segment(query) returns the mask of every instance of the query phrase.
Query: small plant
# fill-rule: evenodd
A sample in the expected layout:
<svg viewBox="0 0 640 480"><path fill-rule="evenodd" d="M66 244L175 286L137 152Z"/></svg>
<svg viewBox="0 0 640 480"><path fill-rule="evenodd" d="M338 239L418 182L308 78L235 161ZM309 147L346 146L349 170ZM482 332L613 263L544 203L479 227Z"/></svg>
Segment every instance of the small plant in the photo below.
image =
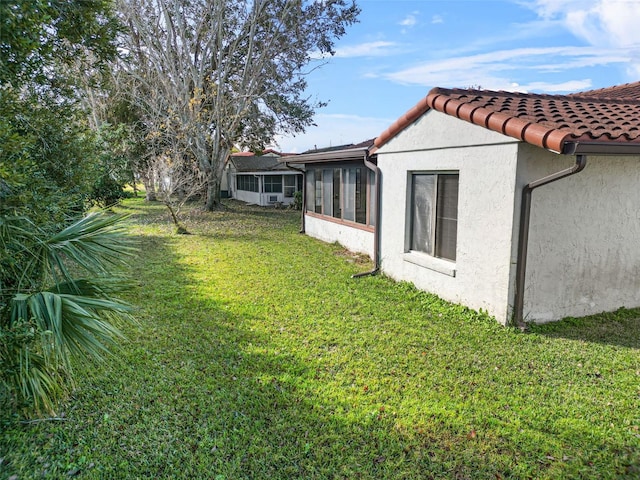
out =
<svg viewBox="0 0 640 480"><path fill-rule="evenodd" d="M91 194L91 198L94 203L102 208L109 208L119 203L121 199L125 197L125 193L122 185L118 182L109 174L104 174L96 181L92 188Z"/></svg>
<svg viewBox="0 0 640 480"><path fill-rule="evenodd" d="M295 191L293 197L293 201L290 207L296 210L301 210L303 202L302 191Z"/></svg>

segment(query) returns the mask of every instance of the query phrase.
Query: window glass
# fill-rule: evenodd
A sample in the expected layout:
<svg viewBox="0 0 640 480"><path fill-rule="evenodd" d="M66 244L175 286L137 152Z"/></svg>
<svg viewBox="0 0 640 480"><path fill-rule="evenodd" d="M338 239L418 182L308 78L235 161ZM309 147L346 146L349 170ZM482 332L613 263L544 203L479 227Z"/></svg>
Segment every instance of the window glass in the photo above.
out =
<svg viewBox="0 0 640 480"><path fill-rule="evenodd" d="M343 168L308 169L307 176L306 210L340 219L367 225L375 225L375 208L373 204L375 196L375 173L363 167ZM288 178L285 177L284 191L288 192Z"/></svg>
<svg viewBox="0 0 640 480"><path fill-rule="evenodd" d="M306 193L305 206L307 211L315 211L315 170L308 170L306 176L306 182L305 195Z"/></svg>
<svg viewBox="0 0 640 480"><path fill-rule="evenodd" d="M366 224L367 217L366 192L367 188L366 181L367 177L362 175L362 168L355 168L355 220L357 223Z"/></svg>
<svg viewBox="0 0 640 480"><path fill-rule="evenodd" d="M333 197L333 218L342 218L342 197L341 193L342 189L341 184L341 169L335 168L337 169L333 169L333 191L332 189Z"/></svg>
<svg viewBox="0 0 640 480"><path fill-rule="evenodd" d="M433 253L433 233L434 219L433 215L435 195L435 175L415 174L412 178L412 216L410 249L420 251L432 255Z"/></svg>
<svg viewBox="0 0 640 480"><path fill-rule="evenodd" d="M314 170L315 188L315 213L322 213L322 171L318 169Z"/></svg>
<svg viewBox="0 0 640 480"><path fill-rule="evenodd" d="M236 178L236 185L238 190L249 191L254 192L258 192L258 185L257 178L252 175L238 175Z"/></svg>
<svg viewBox="0 0 640 480"><path fill-rule="evenodd" d="M332 215L333 185L333 169L323 169L323 212L321 212L325 215Z"/></svg>
<svg viewBox="0 0 640 480"><path fill-rule="evenodd" d="M376 214L376 204L375 197L376 193L375 178L375 172L369 170L369 195L368 199L369 207L369 225L375 226Z"/></svg>
<svg viewBox="0 0 640 480"><path fill-rule="evenodd" d="M435 255L439 257L456 260L457 226L458 198L458 175L438 175L438 186L436 220L436 246Z"/></svg>
<svg viewBox="0 0 640 480"><path fill-rule="evenodd" d="M414 174L411 178L412 183L411 204L412 209L411 218L410 249L420 251L434 256L451 260L456 260L459 174Z"/></svg>
<svg viewBox="0 0 640 480"><path fill-rule="evenodd" d="M347 169L344 169L343 176L343 190L344 194L343 205L344 210L343 213L343 219L353 221L355 221L355 169L351 168Z"/></svg>
<svg viewBox="0 0 640 480"><path fill-rule="evenodd" d="M289 198L293 197L296 190L296 183L297 175L284 175L284 197Z"/></svg>
<svg viewBox="0 0 640 480"><path fill-rule="evenodd" d="M268 175L263 177L264 179L264 193L282 193L282 175Z"/></svg>

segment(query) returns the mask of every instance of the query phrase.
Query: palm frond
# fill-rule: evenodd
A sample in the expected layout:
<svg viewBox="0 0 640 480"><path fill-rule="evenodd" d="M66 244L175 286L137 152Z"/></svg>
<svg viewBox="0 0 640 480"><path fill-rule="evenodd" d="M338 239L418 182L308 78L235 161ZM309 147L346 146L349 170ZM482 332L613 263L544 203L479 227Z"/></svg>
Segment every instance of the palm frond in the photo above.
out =
<svg viewBox="0 0 640 480"><path fill-rule="evenodd" d="M108 215L95 213L87 216L69 226L57 234L47 239L43 246L47 251L50 262L62 271L66 271L64 263L65 258L71 260L79 267L93 274L105 274L113 272L113 268L119 268L125 265L127 260L135 251L126 234L122 221L127 215ZM69 275L64 276L68 279Z"/></svg>
<svg viewBox="0 0 640 480"><path fill-rule="evenodd" d="M23 404L32 404L37 412L43 411L53 412L55 407L55 399L59 397L65 390L63 380L57 370L51 368L51 365L46 361L45 357L26 347L18 351L19 362L14 372L14 380L15 384L19 385L20 397Z"/></svg>
<svg viewBox="0 0 640 480"><path fill-rule="evenodd" d="M20 294L15 296L11 304L12 323L31 319L37 326L38 331L42 333L42 349L44 357L52 362L61 364L69 370L72 357L87 357L95 359L102 359L116 341L123 338L122 332L114 325L114 315L127 316L130 312L131 308L124 303L108 299L87 297L74 294L63 294L50 291L45 291L32 294Z"/></svg>
<svg viewBox="0 0 640 480"><path fill-rule="evenodd" d="M130 319L130 307L113 296L130 284L117 274L124 268L135 250L122 225L123 215L91 214L53 235L48 236L27 219L0 216L0 282L0 333L11 335L12 329L29 324L33 330L32 339L21 339L0 347L0 380L23 401L30 402L38 409L52 410L58 396L63 393L71 378L71 363L73 358L88 359L102 359L123 336L117 325L124 319Z"/></svg>

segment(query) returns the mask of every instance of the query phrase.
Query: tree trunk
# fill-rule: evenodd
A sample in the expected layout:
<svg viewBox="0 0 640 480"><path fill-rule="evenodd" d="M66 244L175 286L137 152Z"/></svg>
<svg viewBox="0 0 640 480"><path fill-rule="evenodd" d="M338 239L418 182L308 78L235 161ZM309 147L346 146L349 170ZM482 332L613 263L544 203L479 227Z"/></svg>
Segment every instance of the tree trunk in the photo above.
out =
<svg viewBox="0 0 640 480"><path fill-rule="evenodd" d="M213 211L220 206L221 194L220 189L221 183L219 178L211 178L215 175L210 175L207 187L207 192L205 208L208 211Z"/></svg>
<svg viewBox="0 0 640 480"><path fill-rule="evenodd" d="M149 179L148 177L144 176L142 178L143 184L145 188L145 201L156 201L157 199L154 182Z"/></svg>
<svg viewBox="0 0 640 480"><path fill-rule="evenodd" d="M218 151L218 156L214 155L211 167L207 172L207 184L205 209L208 211L212 211L221 205L221 188L222 178L228 157L230 153L230 148L225 148L221 147Z"/></svg>
<svg viewBox="0 0 640 480"><path fill-rule="evenodd" d="M134 174L132 170L131 172L132 182L131 184L133 189L135 199L136 198L138 197L137 179L136 181L135 172Z"/></svg>

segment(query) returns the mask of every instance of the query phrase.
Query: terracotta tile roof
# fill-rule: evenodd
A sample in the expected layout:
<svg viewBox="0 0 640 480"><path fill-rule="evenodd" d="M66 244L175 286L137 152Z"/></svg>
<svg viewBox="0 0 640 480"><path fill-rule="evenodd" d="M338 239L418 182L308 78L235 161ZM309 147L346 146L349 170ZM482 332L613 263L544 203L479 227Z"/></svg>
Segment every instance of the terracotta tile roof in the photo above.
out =
<svg viewBox="0 0 640 480"><path fill-rule="evenodd" d="M435 88L415 106L376 139L375 146L379 148L431 108L444 113L545 149L562 153L576 153L579 144L582 150L605 153L619 146L634 147L635 153L640 152L640 82L630 84L568 95L550 95L481 90Z"/></svg>
<svg viewBox="0 0 640 480"><path fill-rule="evenodd" d="M640 82L634 82L636 83L631 83L620 85L594 90L586 91L568 95L570 97L585 97L603 99L617 99L636 100L640 100Z"/></svg>

